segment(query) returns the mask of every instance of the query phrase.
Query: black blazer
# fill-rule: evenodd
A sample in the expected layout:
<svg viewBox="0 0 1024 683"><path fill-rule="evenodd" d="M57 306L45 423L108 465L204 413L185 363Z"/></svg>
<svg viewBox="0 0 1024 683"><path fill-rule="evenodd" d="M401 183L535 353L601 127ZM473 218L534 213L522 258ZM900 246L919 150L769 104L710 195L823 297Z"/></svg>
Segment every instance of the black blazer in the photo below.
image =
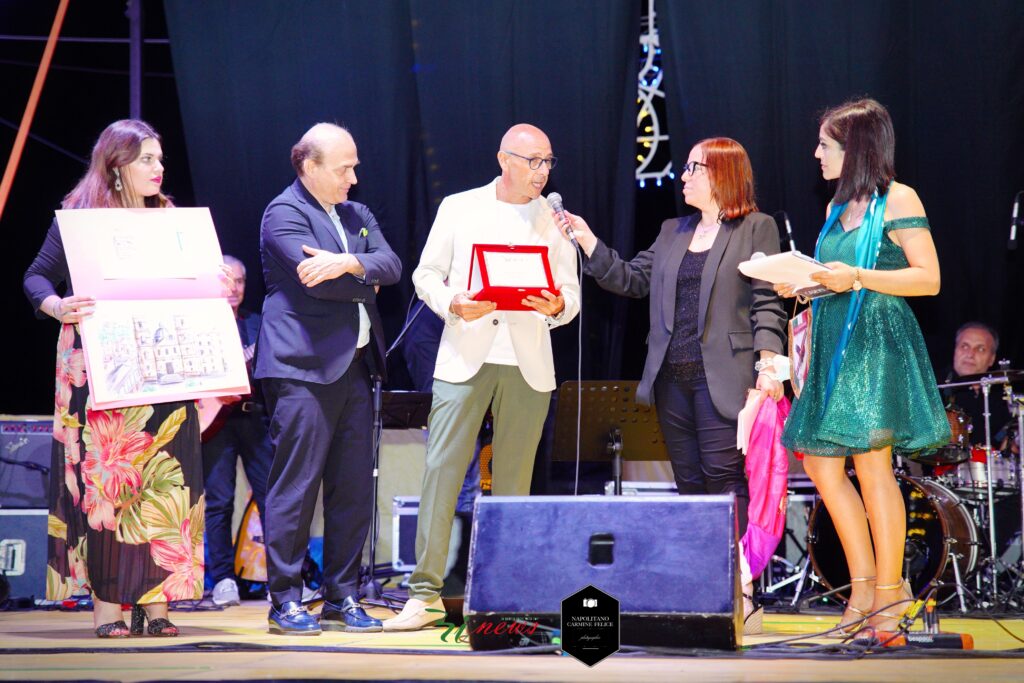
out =
<svg viewBox="0 0 1024 683"><path fill-rule="evenodd" d="M769 216L756 212L739 219L723 222L708 255L702 272L697 323L707 382L714 405L723 418L735 419L745 403L747 390L755 385L755 351L766 350L784 353L786 318L783 304L768 282L746 278L736 267L757 251L767 255L779 252L778 227ZM643 404L653 404L653 385L665 359L674 324L678 270L701 215L697 214L664 221L659 235L652 246L627 262L600 241L583 268L606 290L636 298L650 295L650 329L646 362L636 399Z"/></svg>
<svg viewBox="0 0 1024 683"><path fill-rule="evenodd" d="M254 377L295 379L320 384L333 383L347 371L355 352L359 329L358 303L364 304L371 322L371 350L376 357L378 372L384 373L384 336L374 286L395 284L401 276L401 262L389 246L373 215L366 206L355 202L346 202L335 207L345 231L350 253L356 254L366 273L362 281L349 273L310 288L301 283L297 271L298 264L309 256L302 251L303 244L337 253L345 251L329 214L297 179L267 206L261 226L261 251L266 289Z"/></svg>

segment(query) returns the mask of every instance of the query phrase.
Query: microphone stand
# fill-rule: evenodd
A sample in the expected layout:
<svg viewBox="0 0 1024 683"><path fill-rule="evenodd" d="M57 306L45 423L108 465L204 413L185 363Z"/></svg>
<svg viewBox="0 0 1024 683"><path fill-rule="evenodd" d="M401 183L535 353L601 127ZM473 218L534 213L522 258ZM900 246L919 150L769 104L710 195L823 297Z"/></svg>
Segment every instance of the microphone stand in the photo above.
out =
<svg viewBox="0 0 1024 683"><path fill-rule="evenodd" d="M797 251L788 215L785 211L779 210L772 215L778 224L777 216L781 215L784 220L784 225L790 249L793 253Z"/></svg>
<svg viewBox="0 0 1024 683"><path fill-rule="evenodd" d="M373 388L373 398L372 409L373 413L372 450L373 463L372 468L373 487L372 492L372 506L371 523L369 533L369 560L368 575L363 587L363 593L366 599L376 601L381 599L381 587L375 579L376 571L375 555L379 532L378 502L379 496L379 471L381 440L383 431L382 410L382 375L375 372L372 376Z"/></svg>
<svg viewBox="0 0 1024 683"><path fill-rule="evenodd" d="M370 375L373 383L372 394L372 456L373 460L372 471L373 488L372 493L371 523L369 531L368 566L362 586L362 593L366 600L384 606L390 606L389 603L382 602L383 594L382 588L375 578L377 574L376 551L380 529L380 523L378 511L379 499L379 484L380 456L383 432L383 378L380 372ZM400 345L412 324L427 306L421 300L418 309L407 320L399 334L385 353L383 361L385 365L392 352ZM410 300L408 310L412 310L415 299L415 293Z"/></svg>

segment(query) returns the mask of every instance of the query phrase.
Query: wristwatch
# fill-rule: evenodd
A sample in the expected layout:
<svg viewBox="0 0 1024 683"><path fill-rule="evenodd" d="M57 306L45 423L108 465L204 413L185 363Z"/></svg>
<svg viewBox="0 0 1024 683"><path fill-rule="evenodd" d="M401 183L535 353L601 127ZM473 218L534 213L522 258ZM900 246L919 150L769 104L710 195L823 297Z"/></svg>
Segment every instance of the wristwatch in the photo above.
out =
<svg viewBox="0 0 1024 683"><path fill-rule="evenodd" d="M855 268L855 279L852 285L852 291L860 291L863 287L860 277L860 268Z"/></svg>
<svg viewBox="0 0 1024 683"><path fill-rule="evenodd" d="M771 359L761 359L755 362L754 367L755 372L760 373L764 371L769 370L774 368L774 361Z"/></svg>

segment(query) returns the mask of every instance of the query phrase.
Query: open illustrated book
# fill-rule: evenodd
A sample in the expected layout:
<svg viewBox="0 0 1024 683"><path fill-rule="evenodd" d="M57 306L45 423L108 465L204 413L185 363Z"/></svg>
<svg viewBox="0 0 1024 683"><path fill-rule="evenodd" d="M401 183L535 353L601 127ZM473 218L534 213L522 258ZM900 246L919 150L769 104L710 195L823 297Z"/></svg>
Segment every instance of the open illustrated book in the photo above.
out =
<svg viewBox="0 0 1024 683"><path fill-rule="evenodd" d="M208 208L174 208L166 209L84 209L56 211L57 218L75 294L95 297L94 312L79 324L85 355L91 400L95 409L103 409L227 395L247 394L250 390L243 352L233 313L223 294L224 286L219 274L222 255Z"/></svg>

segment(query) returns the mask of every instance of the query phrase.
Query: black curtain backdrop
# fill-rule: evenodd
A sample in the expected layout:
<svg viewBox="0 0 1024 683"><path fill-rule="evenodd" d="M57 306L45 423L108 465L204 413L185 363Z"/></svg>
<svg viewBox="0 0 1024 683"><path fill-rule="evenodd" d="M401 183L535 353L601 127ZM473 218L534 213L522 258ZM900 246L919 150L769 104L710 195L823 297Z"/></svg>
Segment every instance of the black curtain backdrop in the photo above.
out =
<svg viewBox="0 0 1024 683"><path fill-rule="evenodd" d="M545 191L560 191L568 210L601 220L610 243L627 252L633 250L635 101L640 5L630 2L594 2L587 0L552 2L506 0L486 3L473 0L412 1L412 20L431 218L443 196L488 182L499 173L496 154L501 136L514 121L532 122L546 131L559 162ZM620 377L624 343L626 302L601 291L590 281L584 281L583 376L608 379ZM578 346L576 323L552 334L559 382L575 378ZM415 266L426 234L404 261Z"/></svg>
<svg viewBox="0 0 1024 683"><path fill-rule="evenodd" d="M54 405L54 364L59 325L52 318L36 319L22 291L23 274L39 250L59 204L85 172L92 147L102 130L114 120L129 117L128 54L126 44L81 42L58 42L36 112L0 225L4 240L0 255L0 297L7 315L0 338L0 353L9 360L0 376L0 414L52 414ZM166 163L164 186L181 205L193 205L187 150L180 132L180 114L169 52L164 44L146 44L142 105L144 116L162 135ZM7 163L46 43L29 40L0 40L0 162ZM89 3L71 2L61 33L65 37L127 38L128 28L124 3L112 2ZM51 27L59 0L39 0L35 2L0 2L0 33L21 36L46 36ZM145 14L145 36L164 36L162 10Z"/></svg>
<svg viewBox="0 0 1024 683"><path fill-rule="evenodd" d="M408 6L405 2L278 2L271 0L205 3L171 1L164 3L197 204L210 207L224 251L240 257L248 266L247 306L259 310L263 289L259 251L259 226L266 204L295 178L289 159L291 146L317 121L337 122L350 129L359 147L358 185L351 197L370 206L406 268L403 287L383 289L381 307L403 317L412 245L426 223L419 121Z"/></svg>
<svg viewBox="0 0 1024 683"><path fill-rule="evenodd" d="M632 250L633 183L631 158L639 5L625 2L456 1L199 3L168 0L165 5L197 202L211 207L224 249L238 255L258 273L258 227L263 208L293 176L288 160L289 147L317 120L337 121L352 130L360 152L359 185L352 197L371 207L404 265L403 282L382 295L381 306L390 337L398 333L413 291L410 278L441 198L491 181L499 172L495 156L501 136L515 122L530 122L547 131L560 161L547 190L560 190L569 206L620 227L615 244ZM597 315L583 327L592 343L583 368L586 375L613 373L622 352L622 333L613 316ZM575 377L576 327L555 334L556 362L560 379ZM262 293L255 278L250 278L250 303Z"/></svg>
<svg viewBox="0 0 1024 683"><path fill-rule="evenodd" d="M680 187L637 190L633 182L640 0L496 0L492 2L409 0L307 2L146 0L146 37L170 37L172 45L147 44L143 114L164 136L166 187L182 205L210 205L225 249L250 266L248 305L259 309L262 290L258 249L258 224L265 206L293 177L287 154L302 132L317 120L339 121L354 130L363 163L354 197L373 208L405 264L405 278L382 296L390 338L396 334L413 291L409 279L441 196L488 182L498 172L494 154L506 127L523 119L546 129L561 160L548 189L562 192L568 208L586 217L599 235L627 257L650 244ZM944 275L941 295L912 300L937 366L948 365L955 327L968 317L988 320L1003 333L1002 356L1024 364L1021 250L1005 250L1012 194L1024 187L1024 6L1017 0L807 2L735 0L726 4L676 0L657 4L673 156L679 165L695 140L725 134L743 141L752 155L763 211L789 210L800 249L811 251L830 192L813 157L819 113L826 107L865 93L885 102L896 120L898 177L918 189L931 219ZM21 292L21 276L42 241L54 208L84 170L82 159L106 124L128 114L125 46L60 43L32 130L64 151L30 140L3 219L5 298L11 321L2 343L11 362L0 386L0 413L49 413L56 324L33 319ZM648 304L605 295L588 278L584 285L584 378L637 378L645 351ZM6 41L0 48L0 156L6 159L43 47L38 42ZM71 4L64 36L127 36L122 4ZM0 5L0 24L11 34L46 34L57 1ZM575 377L576 325L554 333L559 380Z"/></svg>
<svg viewBox="0 0 1024 683"><path fill-rule="evenodd" d="M811 254L832 189L822 178L813 154L822 110L863 94L881 100L893 116L897 139L896 160L898 179L916 188L928 213L941 264L943 284L939 296L911 299L938 369L950 364L955 329L964 321L977 318L993 324L1003 334L999 356L1021 361L1024 336L1019 296L1023 283L1020 253L1006 251L1012 195L1024 187L1024 68L1024 4L1014 0L992 0L984 3L922 1L841 0L825 3L752 0L724 3L661 1L657 4L673 157L678 168L698 139L720 135L736 138L748 149L754 168L760 206L767 214L784 209L791 216L798 249Z"/></svg>

